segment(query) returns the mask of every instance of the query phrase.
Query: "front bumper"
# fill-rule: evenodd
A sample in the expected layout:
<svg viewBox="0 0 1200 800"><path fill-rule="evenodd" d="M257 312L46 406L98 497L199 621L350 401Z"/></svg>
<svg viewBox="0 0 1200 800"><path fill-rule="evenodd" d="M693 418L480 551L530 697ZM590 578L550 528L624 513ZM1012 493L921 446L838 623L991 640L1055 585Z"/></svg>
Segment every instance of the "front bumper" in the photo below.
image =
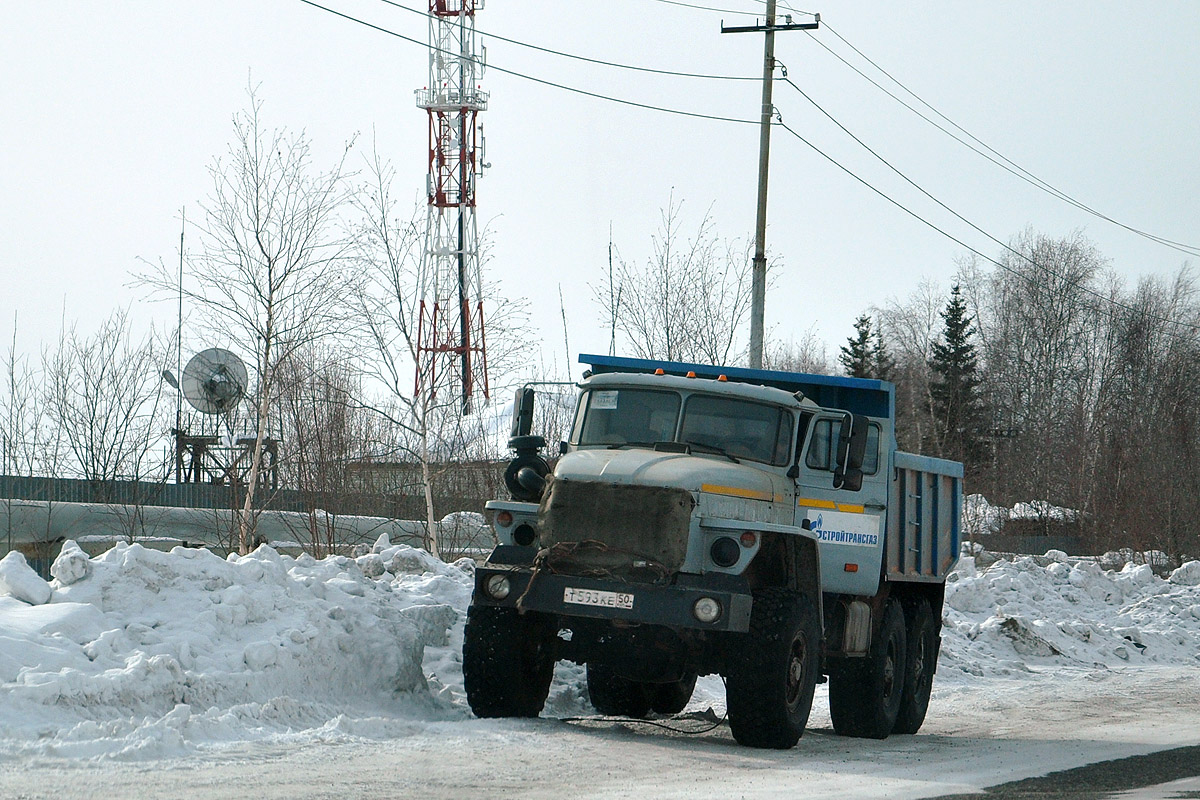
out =
<svg viewBox="0 0 1200 800"><path fill-rule="evenodd" d="M570 576L534 570L530 565L497 562L494 554L487 564L476 569L474 604L507 607L569 617L581 617L636 624L659 625L667 627L728 632L746 632L749 628L752 598L748 587L740 577L721 573L705 575L679 574L671 585L629 583L608 579ZM633 596L632 607L628 608L585 604L565 601L568 589L616 593ZM700 622L693 614L694 604L702 598L711 598L720 605L721 615L711 623ZM486 591L486 580L495 575L505 575L509 580L509 593L499 601Z"/></svg>

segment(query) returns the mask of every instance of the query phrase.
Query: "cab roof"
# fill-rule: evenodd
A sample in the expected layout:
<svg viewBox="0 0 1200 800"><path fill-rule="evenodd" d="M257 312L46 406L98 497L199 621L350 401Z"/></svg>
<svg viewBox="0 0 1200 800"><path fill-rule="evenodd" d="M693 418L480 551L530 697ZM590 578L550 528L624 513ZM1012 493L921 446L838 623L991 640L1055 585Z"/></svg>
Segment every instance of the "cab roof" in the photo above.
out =
<svg viewBox="0 0 1200 800"><path fill-rule="evenodd" d="M689 392L700 392L723 395L793 408L807 407L815 408L815 404L806 398L772 387L752 385L727 380L721 381L715 378L699 377L689 378L671 374L658 375L651 373L611 372L591 375L580 383L581 388L602 389L612 387L630 387Z"/></svg>
<svg viewBox="0 0 1200 800"><path fill-rule="evenodd" d="M592 374L597 376L613 373L653 374L659 369L663 369L664 377L685 376L691 371L699 379L710 379L711 385L719 375L725 375L731 383L781 390L790 396L797 392L820 407L846 410L856 414L888 419L894 419L894 385L887 381L767 370L621 357L581 354L578 361L590 366ZM747 396L744 386L731 393ZM782 402L772 398L769 402Z"/></svg>

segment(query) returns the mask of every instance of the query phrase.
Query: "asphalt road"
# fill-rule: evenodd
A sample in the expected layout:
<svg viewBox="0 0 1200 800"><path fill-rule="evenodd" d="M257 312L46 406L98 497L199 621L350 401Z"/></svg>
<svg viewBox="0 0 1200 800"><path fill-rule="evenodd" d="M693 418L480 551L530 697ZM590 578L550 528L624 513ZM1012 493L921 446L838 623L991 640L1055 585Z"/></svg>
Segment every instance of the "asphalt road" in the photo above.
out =
<svg viewBox="0 0 1200 800"><path fill-rule="evenodd" d="M1200 746L1189 746L1137 756L1102 762L1051 773L1044 776L1005 783L988 788L985 794L962 794L944 795L933 800L1075 800L1097 800L1147 787L1154 787L1200 776ZM1167 799L1200 798L1200 791L1188 788L1163 787L1163 792L1139 792L1137 796L1146 800L1155 797Z"/></svg>

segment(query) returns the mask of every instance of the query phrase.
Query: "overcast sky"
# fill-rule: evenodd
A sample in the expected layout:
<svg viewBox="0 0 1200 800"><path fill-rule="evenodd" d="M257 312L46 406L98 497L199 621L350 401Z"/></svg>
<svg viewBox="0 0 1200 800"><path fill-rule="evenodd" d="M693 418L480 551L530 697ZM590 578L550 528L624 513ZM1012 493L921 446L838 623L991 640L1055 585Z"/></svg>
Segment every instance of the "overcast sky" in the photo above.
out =
<svg viewBox="0 0 1200 800"><path fill-rule="evenodd" d="M19 349L33 352L56 337L62 317L88 331L114 308L132 303L140 323L174 324L174 304L148 304L128 284L138 258L176 260L182 207L195 217L210 185L205 169L231 139L231 115L245 107L248 76L261 85L266 123L307 131L323 164L355 133L393 160L415 201L425 188L426 117L412 95L428 81L425 49L292 0L175 0L171 2L80 2L0 0L0 272L0 329L9 337L14 311L19 315ZM945 115L1026 169L1110 217L1171 239L1200 245L1200 2L922 2L903 4L840 0L825 7L801 5ZM589 287L605 274L609 230L626 260L644 259L662 207L675 196L691 229L709 208L723 238L748 237L754 226L758 128L652 112L573 94L490 69L483 80L492 102L482 115L491 167L479 185L479 220L493 231L491 272L508 294L529 297L550 355L563 362L559 286L565 302L571 351L605 352L608 338ZM767 328L777 338L799 337L811 327L835 349L850 334L854 316L931 278L948 288L963 247L928 229L839 171L784 131L773 135L768 246L784 263L767 303ZM567 61L486 37L490 33L595 58L671 70L749 76L761 74L761 35L720 35L720 23L751 23L731 10L762 11L755 0L693 0L728 10L714 12L651 0L489 0L477 18L492 65L631 101L720 116L756 120L760 88L756 83L668 78ZM865 71L872 68L828 30L779 34L776 53L793 79L834 117L934 195L1002 241L1028 227L1058 237L1082 228L1126 279L1173 273L1186 258L1052 199L963 148L877 90L820 47L817 39ZM788 86L778 83L774 102L786 123L871 183L990 256L1001 250L891 175ZM428 28L421 17L375 0L321 0L326 5L425 42Z"/></svg>

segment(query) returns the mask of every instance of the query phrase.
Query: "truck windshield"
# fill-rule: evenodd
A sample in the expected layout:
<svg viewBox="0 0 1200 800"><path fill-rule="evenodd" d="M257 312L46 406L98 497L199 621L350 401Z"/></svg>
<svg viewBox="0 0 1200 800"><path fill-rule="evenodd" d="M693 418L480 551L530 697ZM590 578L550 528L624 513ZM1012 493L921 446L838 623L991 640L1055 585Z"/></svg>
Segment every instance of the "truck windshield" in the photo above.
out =
<svg viewBox="0 0 1200 800"><path fill-rule="evenodd" d="M680 395L672 391L620 388L590 390L582 400L573 438L576 444L620 446L627 445L650 447L656 443L676 441L694 446L697 452L707 452L779 465L788 464L794 429L794 416L790 411L772 405L725 396L697 394L689 396L683 408L683 420L679 422L681 403Z"/></svg>
<svg viewBox="0 0 1200 800"><path fill-rule="evenodd" d="M793 435L793 415L787 410L771 405L728 397L697 394L689 397L685 408L679 441L703 448L713 448L731 456L778 465L789 464L790 446Z"/></svg>
<svg viewBox="0 0 1200 800"><path fill-rule="evenodd" d="M577 443L582 444L605 444L617 446L628 444L649 446L662 441L672 441L675 435L681 402L680 396L674 392L626 388L616 389L598 389L589 391L580 409L582 426L577 422Z"/></svg>

